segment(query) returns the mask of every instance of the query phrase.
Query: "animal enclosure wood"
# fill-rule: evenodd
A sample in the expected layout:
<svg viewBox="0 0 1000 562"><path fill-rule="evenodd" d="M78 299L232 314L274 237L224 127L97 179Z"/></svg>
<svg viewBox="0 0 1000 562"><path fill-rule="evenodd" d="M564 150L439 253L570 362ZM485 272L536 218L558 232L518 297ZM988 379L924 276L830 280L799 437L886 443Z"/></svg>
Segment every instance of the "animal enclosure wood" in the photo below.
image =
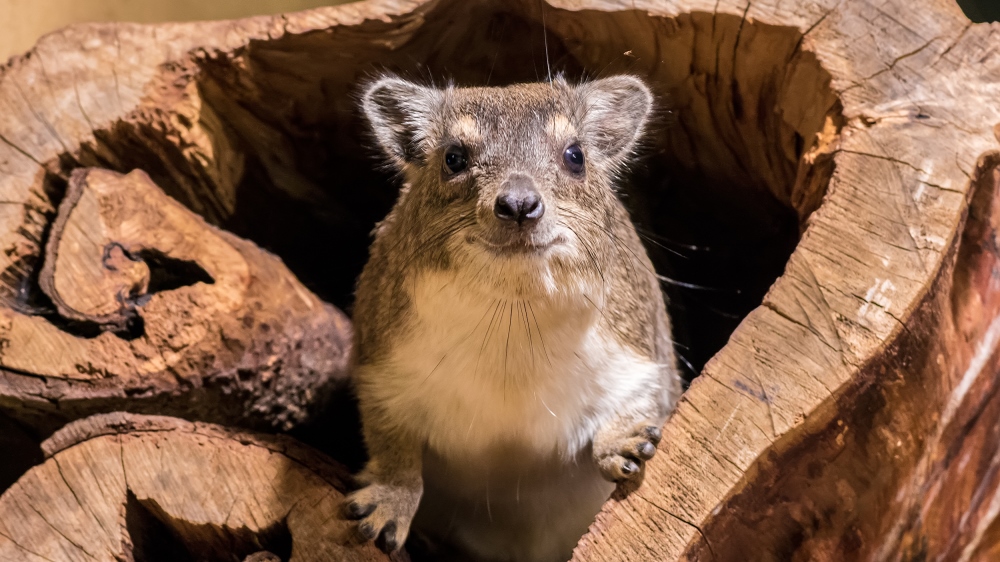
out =
<svg viewBox="0 0 1000 562"><path fill-rule="evenodd" d="M329 515L337 510L350 476L343 467L288 438L258 435L166 417L112 413L81 419L63 428L42 444L47 460L30 471L0 498L0 560L108 561L135 560L181 562L187 560L290 560L295 562L340 560L369 562L390 560L372 545L359 545L348 522Z"/></svg>
<svg viewBox="0 0 1000 562"><path fill-rule="evenodd" d="M4 414L43 434L69 419L117 407L287 428L303 420L327 383L315 377L341 371L348 327L323 298L345 308L367 249L367 234L391 203L397 186L374 166L352 98L359 81L380 69L476 84L544 79L547 64L575 77L631 71L647 79L670 110L651 137L626 199L639 223L655 237L649 253L666 274L710 272L698 282L740 291L735 298L672 291L678 331L703 369L670 421L642 488L610 500L575 553L576 560L802 560L989 559L1000 543L996 506L998 342L996 124L1000 123L1000 31L970 23L950 0L927 0L918 9L904 0L806 0L802 2L574 0L496 2L375 0L349 5L239 21L157 25L101 24L75 26L47 37L0 73L0 319L0 406ZM138 231L113 225L117 206L135 204L164 219ZM712 250L680 259L658 245L666 238L700 246L703 234ZM296 409L272 406L272 386L285 380ZM144 236L188 231L181 246L149 242ZM187 283L156 291L154 280L166 270ZM217 227L277 252L287 266ZM124 195L104 206L93 204L117 184ZM732 320L710 312L722 302L736 303ZM221 286L248 286L241 300ZM102 232L87 241L72 229Z"/></svg>

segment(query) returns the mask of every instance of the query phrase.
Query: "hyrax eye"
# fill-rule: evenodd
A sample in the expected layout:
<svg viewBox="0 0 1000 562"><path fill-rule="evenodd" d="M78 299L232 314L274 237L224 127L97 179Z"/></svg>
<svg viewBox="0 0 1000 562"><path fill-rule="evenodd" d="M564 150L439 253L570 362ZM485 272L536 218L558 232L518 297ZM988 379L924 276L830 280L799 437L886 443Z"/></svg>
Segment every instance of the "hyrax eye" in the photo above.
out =
<svg viewBox="0 0 1000 562"><path fill-rule="evenodd" d="M584 168L585 161L583 152L579 145L573 144L568 147L564 150L563 157L564 162L567 168L571 173L578 174L582 172Z"/></svg>
<svg viewBox="0 0 1000 562"><path fill-rule="evenodd" d="M445 171L449 174L457 174L465 170L468 165L468 160L466 152L463 147L456 145L452 145L445 151L444 163Z"/></svg>

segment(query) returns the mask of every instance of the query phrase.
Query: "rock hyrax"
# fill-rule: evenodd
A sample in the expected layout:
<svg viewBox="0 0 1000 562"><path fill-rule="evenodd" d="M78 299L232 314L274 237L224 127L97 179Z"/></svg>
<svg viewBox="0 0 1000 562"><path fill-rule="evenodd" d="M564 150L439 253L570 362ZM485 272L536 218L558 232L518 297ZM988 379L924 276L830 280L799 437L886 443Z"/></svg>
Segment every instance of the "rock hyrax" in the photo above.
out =
<svg viewBox="0 0 1000 562"><path fill-rule="evenodd" d="M386 75L367 85L362 104L377 142L405 182L394 208L375 230L369 260L358 282L354 314L356 387L370 461L358 478L363 487L349 496L344 507L363 537L376 539L386 551L401 547L412 527L432 545L445 545L463 559L538 561L565 560L617 482L636 482L656 450L661 426L680 394L668 316L657 277L626 211L616 195L616 182L645 128L654 97L639 78L619 76L573 85L564 80L490 88L432 88Z"/></svg>

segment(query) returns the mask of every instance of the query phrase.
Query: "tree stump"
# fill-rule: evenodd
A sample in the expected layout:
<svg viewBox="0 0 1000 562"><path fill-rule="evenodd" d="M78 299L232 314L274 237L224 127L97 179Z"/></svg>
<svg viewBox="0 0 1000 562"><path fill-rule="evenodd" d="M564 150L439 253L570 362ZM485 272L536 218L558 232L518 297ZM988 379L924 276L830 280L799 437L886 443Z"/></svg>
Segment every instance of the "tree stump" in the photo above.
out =
<svg viewBox="0 0 1000 562"><path fill-rule="evenodd" d="M93 416L69 424L43 443L47 461L31 470L0 498L0 559L7 561L161 561L179 562L199 560L237 561L375 561L390 560L370 544L359 545L350 523L337 516L349 476L344 468L310 449L282 436L263 436L167 417L112 413Z"/></svg>
<svg viewBox="0 0 1000 562"><path fill-rule="evenodd" d="M212 224L278 253L295 276L319 297L346 309L373 223L386 213L398 186L374 165L353 96L361 79L381 70L472 85L544 79L551 68L578 77L631 71L649 80L665 108L624 194L667 285L681 353L696 378L670 421L642 488L610 501L576 551L576 560L725 560L986 559L997 548L997 379L997 191L994 125L1000 122L1000 64L993 27L971 24L950 0L929 0L918 8L902 0L814 0L762 3L731 0L568 0L496 2L373 0L287 15L225 22L156 25L98 24L72 27L44 38L28 55L11 61L0 76L0 194L0 236L6 327L37 326L37 340L129 346L177 320L175 315L150 322L145 308L158 298L183 300L183 291L207 290L226 276L187 254L132 249L142 231L95 257L125 231L112 227L90 248L59 249L84 198L62 216L80 182L145 183L140 168L162 191ZM59 402L76 378L121 380L124 367L38 371L24 365L28 339L3 336L1 405L20 418L84 413ZM290 364L308 365L297 344L324 332L340 343L347 327L283 269L268 269L309 303L290 316L261 304L291 326L335 326L325 332L303 329L284 340ZM189 285L149 294L157 263L180 267ZM214 360L212 373L267 373L265 360L237 369L239 352ZM59 288L59 260L68 260L91 281L88 287ZM161 400L142 411L172 412L179 400ZM207 362L184 358L182 380ZM207 232L235 248L236 239L206 225ZM111 224L102 210L79 224ZM128 392L115 390L118 402L137 408ZM195 305L172 308L193 315ZM224 391L203 402L224 401Z"/></svg>

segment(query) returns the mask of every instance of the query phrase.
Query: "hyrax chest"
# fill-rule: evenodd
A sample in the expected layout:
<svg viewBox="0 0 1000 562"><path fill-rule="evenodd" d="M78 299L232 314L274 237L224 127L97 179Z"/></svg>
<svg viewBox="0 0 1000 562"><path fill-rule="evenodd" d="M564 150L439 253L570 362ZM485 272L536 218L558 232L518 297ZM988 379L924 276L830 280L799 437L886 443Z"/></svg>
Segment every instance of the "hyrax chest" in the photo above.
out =
<svg viewBox="0 0 1000 562"><path fill-rule="evenodd" d="M471 459L513 446L535 452L540 457L572 458L590 442L597 427L617 412L648 376L655 376L656 367L614 341L601 321L600 300L587 297L527 298L484 295L443 274L426 274L415 280L412 291L412 315L407 333L393 348L391 362L395 384L382 389L393 406L407 420L409 432L421 437L436 454L446 458Z"/></svg>

